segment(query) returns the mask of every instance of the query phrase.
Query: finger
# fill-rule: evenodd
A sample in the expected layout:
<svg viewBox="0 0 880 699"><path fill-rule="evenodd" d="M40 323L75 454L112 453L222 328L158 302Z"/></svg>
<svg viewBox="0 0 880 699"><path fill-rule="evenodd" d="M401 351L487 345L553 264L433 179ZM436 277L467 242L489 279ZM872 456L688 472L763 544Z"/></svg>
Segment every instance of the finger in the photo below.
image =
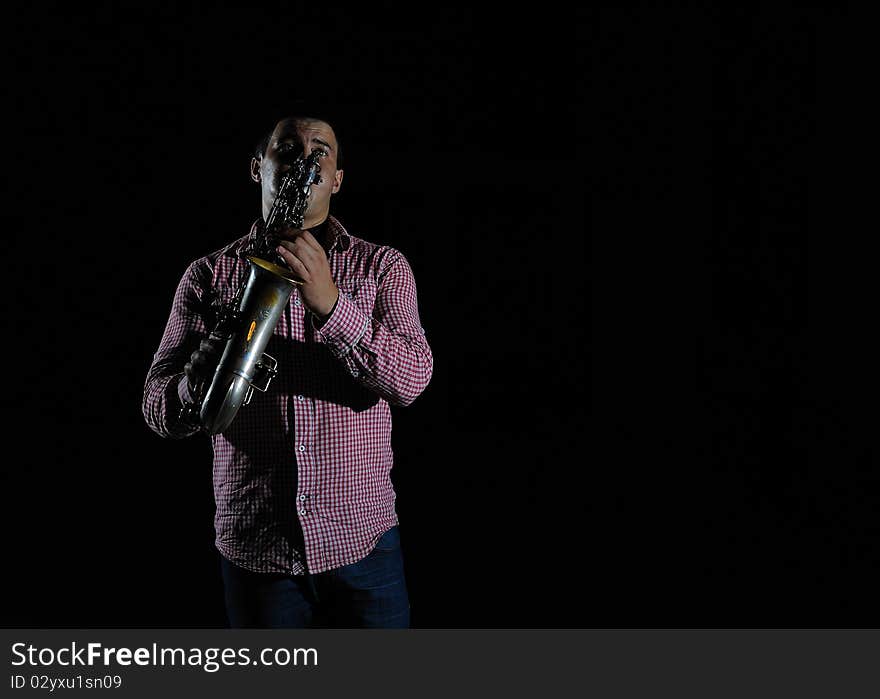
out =
<svg viewBox="0 0 880 699"><path fill-rule="evenodd" d="M308 268L302 259L301 259L282 244L277 247L277 250L293 272L294 272L306 282L311 281L311 276Z"/></svg>
<svg viewBox="0 0 880 699"><path fill-rule="evenodd" d="M208 379L203 373L198 371L189 363L187 363L184 368L184 373L191 390L195 391L201 385Z"/></svg>
<svg viewBox="0 0 880 699"><path fill-rule="evenodd" d="M209 354L218 353L220 349L220 342L215 340L203 339L200 343L199 351Z"/></svg>
<svg viewBox="0 0 880 699"><path fill-rule="evenodd" d="M314 251L302 238L298 238L293 241L281 241L279 244L292 253L308 266L310 260L314 259Z"/></svg>
<svg viewBox="0 0 880 699"><path fill-rule="evenodd" d="M289 241L294 244L299 243L315 253L319 253L323 254L323 248L311 232L305 229L286 228L279 234L279 238L283 241Z"/></svg>
<svg viewBox="0 0 880 699"><path fill-rule="evenodd" d="M311 232L307 230L303 230L301 236L300 234L299 239L315 252L318 253L323 253L323 248Z"/></svg>
<svg viewBox="0 0 880 699"><path fill-rule="evenodd" d="M308 270L312 279L322 267L327 265L327 259L323 252L320 248L317 250L309 246L302 238L293 243L283 244L295 257L297 257Z"/></svg>
<svg viewBox="0 0 880 699"><path fill-rule="evenodd" d="M281 229L278 233L278 238L284 240L296 241L305 231L303 229L299 229L291 227Z"/></svg>
<svg viewBox="0 0 880 699"><path fill-rule="evenodd" d="M193 385L205 378L206 372L198 366L193 364L192 362L188 362L184 367L184 371L185 375L190 382Z"/></svg>

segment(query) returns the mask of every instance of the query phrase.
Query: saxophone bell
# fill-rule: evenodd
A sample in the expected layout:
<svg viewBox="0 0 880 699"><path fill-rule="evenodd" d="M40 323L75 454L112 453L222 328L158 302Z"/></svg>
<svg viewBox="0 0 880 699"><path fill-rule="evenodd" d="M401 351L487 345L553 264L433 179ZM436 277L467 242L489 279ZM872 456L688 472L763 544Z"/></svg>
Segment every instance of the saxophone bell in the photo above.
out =
<svg viewBox="0 0 880 699"><path fill-rule="evenodd" d="M226 346L199 409L199 421L202 429L212 435L223 431L232 423L240 408L249 403L255 389L264 393L277 372L277 360L264 352L295 286L304 282L289 271L261 258L248 257L250 268L248 280L237 308L226 316L222 329L214 331L218 339L226 339Z"/></svg>

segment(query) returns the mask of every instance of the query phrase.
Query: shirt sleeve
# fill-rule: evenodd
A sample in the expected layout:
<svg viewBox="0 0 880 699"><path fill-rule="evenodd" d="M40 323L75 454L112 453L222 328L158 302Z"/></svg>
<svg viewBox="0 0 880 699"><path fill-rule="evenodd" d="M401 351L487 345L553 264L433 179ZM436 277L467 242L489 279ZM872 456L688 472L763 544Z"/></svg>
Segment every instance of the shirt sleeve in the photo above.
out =
<svg viewBox="0 0 880 699"><path fill-rule="evenodd" d="M377 277L377 291L372 316L368 316L349 298L341 294L332 313L320 327L313 323L326 344L354 378L391 404L402 406L411 404L427 387L433 373L433 356L419 319L416 286L412 269L404 256L397 251L393 251L387 264L383 266Z"/></svg>
<svg viewBox="0 0 880 699"><path fill-rule="evenodd" d="M142 409L146 423L155 432L165 438L179 439L196 433L199 429L181 420L180 413L184 399L192 400L184 372L184 366L202 338L207 334L207 327L201 311L205 290L210 287L210 273L204 260L192 263L181 278L174 296L171 309L159 347L155 353L145 381Z"/></svg>

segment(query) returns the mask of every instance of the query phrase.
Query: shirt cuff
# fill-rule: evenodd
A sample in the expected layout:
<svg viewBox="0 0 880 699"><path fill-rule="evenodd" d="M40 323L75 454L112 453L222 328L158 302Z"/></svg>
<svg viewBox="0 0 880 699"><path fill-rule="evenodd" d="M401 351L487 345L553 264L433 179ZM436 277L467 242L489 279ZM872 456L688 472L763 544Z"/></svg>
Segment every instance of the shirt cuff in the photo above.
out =
<svg viewBox="0 0 880 699"><path fill-rule="evenodd" d="M360 340L364 336L371 319L363 313L354 302L340 293L335 307L331 314L319 328L313 319L313 327L328 346L339 355L347 354Z"/></svg>

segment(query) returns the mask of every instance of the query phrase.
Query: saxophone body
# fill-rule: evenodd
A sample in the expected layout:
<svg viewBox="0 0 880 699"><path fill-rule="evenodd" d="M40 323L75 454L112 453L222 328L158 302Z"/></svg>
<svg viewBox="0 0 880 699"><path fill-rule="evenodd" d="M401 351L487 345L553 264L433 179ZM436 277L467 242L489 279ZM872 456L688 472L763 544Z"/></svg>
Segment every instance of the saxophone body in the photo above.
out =
<svg viewBox="0 0 880 699"><path fill-rule="evenodd" d="M295 286L304 282L286 267L277 252L278 232L287 227L302 228L311 184L320 181L318 158L324 153L316 149L307 158L301 155L282 179L263 231L242 254L248 260L249 272L245 285L239 288L231 301L217 307L217 321L210 334L211 339L226 342L211 382L194 387L195 403L184 405L181 418L211 435L223 432L233 421L241 408L249 403L255 390L265 392L277 371L277 361L264 351L288 302Z"/></svg>

